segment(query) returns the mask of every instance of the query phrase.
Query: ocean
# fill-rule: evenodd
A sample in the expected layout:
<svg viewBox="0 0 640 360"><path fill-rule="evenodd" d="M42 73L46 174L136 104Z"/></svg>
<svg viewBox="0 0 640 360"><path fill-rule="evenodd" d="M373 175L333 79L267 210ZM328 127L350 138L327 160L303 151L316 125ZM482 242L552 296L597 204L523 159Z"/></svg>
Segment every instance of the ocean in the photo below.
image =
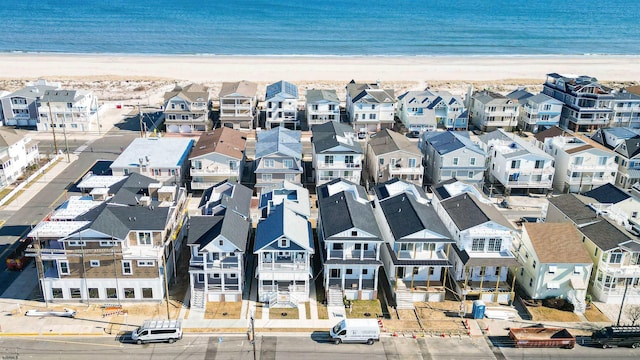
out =
<svg viewBox="0 0 640 360"><path fill-rule="evenodd" d="M306 1L220 0L3 0L0 12L0 52L123 54L210 55L398 56L482 55L572 55L595 54L640 55L640 0L535 0L517 1L495 0L371 0L365 1L343 0Z"/></svg>

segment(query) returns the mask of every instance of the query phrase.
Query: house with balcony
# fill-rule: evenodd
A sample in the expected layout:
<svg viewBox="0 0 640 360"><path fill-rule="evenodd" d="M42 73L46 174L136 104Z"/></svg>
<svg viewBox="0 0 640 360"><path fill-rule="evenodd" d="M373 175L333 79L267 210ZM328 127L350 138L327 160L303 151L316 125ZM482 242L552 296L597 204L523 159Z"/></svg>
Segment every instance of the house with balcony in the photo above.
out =
<svg viewBox="0 0 640 360"><path fill-rule="evenodd" d="M484 90L473 93L470 101L469 112L470 120L474 126L483 131L493 131L497 129L504 129L508 131L512 130L517 126L518 110L519 104L517 100L513 100L503 95L488 90Z"/></svg>
<svg viewBox="0 0 640 360"><path fill-rule="evenodd" d="M612 112L612 117L611 126L620 127L628 127L634 129L640 129L640 95L636 94L625 89L620 90L613 90L614 98L611 103Z"/></svg>
<svg viewBox="0 0 640 360"><path fill-rule="evenodd" d="M471 140L467 131L431 131L423 133L419 141L418 145L424 156L423 164L426 170L426 183L433 185L451 179L457 179L466 181L479 183L484 180L484 175L487 165L487 153L478 145Z"/></svg>
<svg viewBox="0 0 640 360"><path fill-rule="evenodd" d="M606 215L617 224L621 225L628 231L633 234L640 234L640 194L637 192L624 190L610 183L607 183L582 194L588 198L590 206L598 212Z"/></svg>
<svg viewBox="0 0 640 360"><path fill-rule="evenodd" d="M499 186L504 189L504 194L508 196L514 191L525 192L540 192L545 193L552 189L555 170L553 157L537 147L532 143L523 139L514 133L508 134L501 129L478 136L482 150L487 152L489 159L487 174L488 181Z"/></svg>
<svg viewBox="0 0 640 360"><path fill-rule="evenodd" d="M310 288L313 284L312 258L315 252L311 224L308 218L290 206L290 202L284 199L280 204L271 203L266 210L266 217L259 222L257 226L253 251L257 259L257 267L255 271L258 291L258 300L266 304L270 307L297 307L299 303L308 301Z"/></svg>
<svg viewBox="0 0 640 360"><path fill-rule="evenodd" d="M24 174L24 172L28 167L38 163L40 156L38 148L38 141L32 140L29 133L5 127L0 127L0 190L13 183Z"/></svg>
<svg viewBox="0 0 640 360"><path fill-rule="evenodd" d="M38 127L40 119L40 112L39 107L44 105L39 101L47 90L56 90L60 89L61 84L56 82L51 82L44 80L40 80L28 84L23 88L13 92L4 95L0 98L3 122L3 126Z"/></svg>
<svg viewBox="0 0 640 360"><path fill-rule="evenodd" d="M219 104L220 108L219 121L222 127L229 127L238 130L250 130L254 128L254 122L257 117L257 84L252 82L243 80L238 82L223 82L221 88L219 95Z"/></svg>
<svg viewBox="0 0 640 360"><path fill-rule="evenodd" d="M529 131L535 133L548 128L559 125L561 112L563 107L563 103L543 93L539 93L519 100L518 122L518 128L524 131Z"/></svg>
<svg viewBox="0 0 640 360"><path fill-rule="evenodd" d="M591 137L592 140L614 152L615 156L615 161L618 165L618 169L615 184L626 189L630 188L636 183L640 183L640 129L636 129L625 127L599 128Z"/></svg>
<svg viewBox="0 0 640 360"><path fill-rule="evenodd" d="M270 130L264 130L257 133L256 151L255 158L255 168L254 172L256 177L255 187L259 193L268 191L271 187L280 183L285 180L296 184L301 184L303 171L302 164L302 150L301 135L300 131L290 130L284 127L278 127Z"/></svg>
<svg viewBox="0 0 640 360"><path fill-rule="evenodd" d="M516 232L513 226L497 209L494 205L472 186L456 181L447 181L434 188L434 195L431 202L440 218L455 241L448 255L453 267L450 272L453 283L450 287L464 300L480 299L486 302L508 303L514 299L513 289L516 276L508 283L507 275L511 269L516 274L520 265L514 253L513 244Z"/></svg>
<svg viewBox="0 0 640 360"><path fill-rule="evenodd" d="M37 125L37 130L46 132L51 130L54 126L58 131L73 132L92 132L99 131L99 115L98 100L91 90L74 90L52 89L46 90L38 102L39 119Z"/></svg>
<svg viewBox="0 0 640 360"><path fill-rule="evenodd" d="M594 265L590 280L589 289L595 300L610 304L621 304L624 296L624 304L640 304L640 238L635 234L627 230L624 226L620 226L615 216L611 216L606 212L601 211L591 203L591 198L575 194L566 194L550 199L546 217L546 222L565 222L572 223L582 235L582 244L589 254Z"/></svg>
<svg viewBox="0 0 640 360"><path fill-rule="evenodd" d="M579 132L588 131L592 131L602 127L608 126L612 118L611 104L614 98L611 89L598 83L597 79L589 76L577 76L569 75L565 76L555 73L547 74L545 83L543 85L543 93L564 103L560 121L560 126L565 129Z"/></svg>
<svg viewBox="0 0 640 360"><path fill-rule="evenodd" d="M372 206L365 189L361 185L342 179L336 179L317 187L318 203L318 219L317 224L319 245L321 249L324 286L329 305L342 306L344 297L350 300L370 300L377 299L379 270L382 263L380 259L381 249L384 245L383 238L377 225Z"/></svg>
<svg viewBox="0 0 640 360"><path fill-rule="evenodd" d="M244 167L245 157L244 151L246 142L246 135L240 131L225 127L221 127L211 132L205 133L201 135L193 148L189 157L190 166L191 190L204 190L226 179L233 181L239 181L242 177L242 171Z"/></svg>
<svg viewBox="0 0 640 360"><path fill-rule="evenodd" d="M393 179L375 187L375 215L385 241L381 255L390 287L398 308L413 308L413 302L435 302L444 301L450 271L452 264L448 258L454 240L434 209L421 187L403 180Z"/></svg>
<svg viewBox="0 0 640 360"><path fill-rule="evenodd" d="M194 143L194 139L175 137L151 137L147 138L136 138L130 144L113 162L110 167L114 176L125 176L132 173L138 173L164 183L182 184L188 174L189 168L189 163L188 158Z"/></svg>
<svg viewBox="0 0 640 360"><path fill-rule="evenodd" d="M31 230L27 236L37 243L33 252L45 300L51 302L88 302L161 301L166 297L165 290L176 276L175 264L179 256L186 226L183 226L186 201L186 189L175 185L164 185L151 178L134 173L106 187L99 186L92 189L90 197L72 197Z"/></svg>
<svg viewBox="0 0 640 360"><path fill-rule="evenodd" d="M370 179L366 179L375 184L382 183L393 178L401 178L422 187L424 170L422 153L415 142L410 141L407 137L400 134L389 129L384 129L371 135L367 145L366 164Z"/></svg>
<svg viewBox="0 0 640 360"><path fill-rule="evenodd" d="M311 128L312 132L312 143L313 157L312 164L315 171L315 180L316 186L318 186L336 179L344 179L354 183L359 184L361 179L363 157L363 150L352 127L338 122L331 121L319 125L315 125Z"/></svg>
<svg viewBox="0 0 640 360"><path fill-rule="evenodd" d="M246 252L251 226L250 209L252 190L234 182L224 181L206 190L199 205L202 215L190 216L189 223L187 241L190 251L189 273L190 277L190 308L206 308L206 302L233 302L242 301L242 296L245 280L246 264L251 255Z"/></svg>
<svg viewBox="0 0 640 360"><path fill-rule="evenodd" d="M176 84L174 89L164 94L164 121L167 133L201 133L212 129L212 124L209 118L209 95L208 88L200 84L191 84L181 87Z"/></svg>
<svg viewBox="0 0 640 360"><path fill-rule="evenodd" d="M340 123L340 101L335 90L331 89L313 89L307 90L306 97L306 112L307 122L309 127L316 125L322 124L328 121L336 122Z"/></svg>
<svg viewBox="0 0 640 360"><path fill-rule="evenodd" d="M585 299L593 265L590 255L582 245L582 235L571 223L524 223L522 230L521 244L519 248L517 254L522 265L520 273L516 275L519 285L531 299L544 299L552 297L559 297L569 300L574 306L574 312L583 313L586 309Z"/></svg>
<svg viewBox="0 0 640 360"><path fill-rule="evenodd" d="M463 101L459 96L455 96L446 91L433 92L428 89L421 91L409 91L403 94L398 97L398 107L397 116L408 131L417 131L421 133L425 131L432 131L441 128L452 130L457 129L467 130L467 126L468 114L465 109Z"/></svg>
<svg viewBox="0 0 640 360"><path fill-rule="evenodd" d="M298 112L298 87L290 82L281 81L268 85L266 89L265 104L266 121L265 126L268 130L279 126L287 126L291 127L295 130L299 127Z"/></svg>
<svg viewBox="0 0 640 360"><path fill-rule="evenodd" d="M363 83L357 83L353 80L346 85L346 112L350 122L353 126L355 132L372 133L387 129L393 128L395 115L395 108L396 104L395 93L393 89L385 89L381 87L380 83L371 84Z"/></svg>
<svg viewBox="0 0 640 360"><path fill-rule="evenodd" d="M615 162L615 157L614 153L584 135L575 136L561 136L545 139L544 151L553 156L555 160L554 188L566 192L584 192L604 184L615 182L618 166Z"/></svg>

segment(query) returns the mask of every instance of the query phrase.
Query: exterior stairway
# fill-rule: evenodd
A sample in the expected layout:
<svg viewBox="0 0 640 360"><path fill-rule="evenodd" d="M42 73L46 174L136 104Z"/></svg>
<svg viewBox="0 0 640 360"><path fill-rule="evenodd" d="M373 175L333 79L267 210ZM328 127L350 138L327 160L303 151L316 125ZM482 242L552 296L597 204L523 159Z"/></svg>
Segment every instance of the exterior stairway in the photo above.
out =
<svg viewBox="0 0 640 360"><path fill-rule="evenodd" d="M331 287L328 291L327 296L327 306L337 306L342 307L344 306L343 295L341 290L337 289L331 289Z"/></svg>
<svg viewBox="0 0 640 360"><path fill-rule="evenodd" d="M398 289L395 294L396 300L396 308L399 309L414 309L413 296L410 290L400 290Z"/></svg>
<svg viewBox="0 0 640 360"><path fill-rule="evenodd" d="M193 308L205 309L205 297L204 290L202 289L194 289L191 295L190 303L190 307Z"/></svg>
<svg viewBox="0 0 640 360"><path fill-rule="evenodd" d="M579 299L576 295L576 294L575 290L570 290L567 295L568 300L574 305L574 312L577 313L583 314L586 310L586 303L584 299Z"/></svg>

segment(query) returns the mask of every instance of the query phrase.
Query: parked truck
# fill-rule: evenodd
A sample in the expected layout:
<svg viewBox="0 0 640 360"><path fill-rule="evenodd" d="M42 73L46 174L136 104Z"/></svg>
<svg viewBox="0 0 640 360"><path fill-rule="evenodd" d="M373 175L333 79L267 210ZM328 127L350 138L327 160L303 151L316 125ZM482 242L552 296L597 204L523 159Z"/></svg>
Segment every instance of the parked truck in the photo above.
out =
<svg viewBox="0 0 640 360"><path fill-rule="evenodd" d="M592 333L591 340L605 348L624 346L630 347L635 349L640 347L640 326L608 326Z"/></svg>
<svg viewBox="0 0 640 360"><path fill-rule="evenodd" d="M332 339L335 344L354 342L355 343L365 343L371 345L376 341L379 341L380 331L380 327L378 321L375 319L344 319L333 327L329 332Z"/></svg>
<svg viewBox="0 0 640 360"><path fill-rule="evenodd" d="M515 343L515 347L520 348L563 348L570 349L574 348L577 339L564 328L510 328L509 336Z"/></svg>

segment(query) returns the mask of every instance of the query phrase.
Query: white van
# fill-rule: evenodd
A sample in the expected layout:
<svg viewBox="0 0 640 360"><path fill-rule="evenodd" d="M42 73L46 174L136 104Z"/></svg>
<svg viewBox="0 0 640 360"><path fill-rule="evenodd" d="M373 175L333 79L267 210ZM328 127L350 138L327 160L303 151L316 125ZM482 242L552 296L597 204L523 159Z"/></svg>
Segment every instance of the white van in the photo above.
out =
<svg viewBox="0 0 640 360"><path fill-rule="evenodd" d="M172 343L182 338L182 329L180 320L146 320L142 326L134 330L131 335L132 340L138 344L141 344L149 342L167 342Z"/></svg>
<svg viewBox="0 0 640 360"><path fill-rule="evenodd" d="M371 345L376 341L379 341L380 329L377 319L344 319L333 327L329 333L335 345L339 344L343 342L348 343L348 342L365 343Z"/></svg>

